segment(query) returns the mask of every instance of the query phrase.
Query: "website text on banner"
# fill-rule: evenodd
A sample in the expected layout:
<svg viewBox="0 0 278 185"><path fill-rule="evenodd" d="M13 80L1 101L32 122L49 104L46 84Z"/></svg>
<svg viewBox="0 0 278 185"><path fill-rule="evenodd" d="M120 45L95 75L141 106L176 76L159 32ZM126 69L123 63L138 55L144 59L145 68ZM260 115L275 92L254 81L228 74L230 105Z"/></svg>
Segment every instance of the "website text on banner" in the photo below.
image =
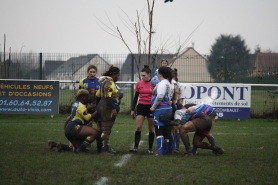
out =
<svg viewBox="0 0 278 185"><path fill-rule="evenodd" d="M35 81L29 80L8 80L0 79L0 114L59 114L59 81L51 81L39 80Z"/></svg>
<svg viewBox="0 0 278 185"><path fill-rule="evenodd" d="M185 94L184 104L190 103L201 104L208 104L214 107L216 112L219 118L250 118L251 94L251 86L242 84L204 84L200 83L196 84L190 83L180 83L184 86Z"/></svg>

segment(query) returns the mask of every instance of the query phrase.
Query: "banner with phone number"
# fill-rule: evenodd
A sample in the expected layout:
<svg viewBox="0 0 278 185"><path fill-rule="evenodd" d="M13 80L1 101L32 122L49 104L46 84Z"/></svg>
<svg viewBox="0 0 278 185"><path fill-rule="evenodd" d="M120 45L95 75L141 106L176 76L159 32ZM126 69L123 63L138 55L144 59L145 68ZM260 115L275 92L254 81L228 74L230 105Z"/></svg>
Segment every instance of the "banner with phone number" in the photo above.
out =
<svg viewBox="0 0 278 185"><path fill-rule="evenodd" d="M59 81L34 80L10 80L0 79L0 114L59 114Z"/></svg>
<svg viewBox="0 0 278 185"><path fill-rule="evenodd" d="M184 104L192 103L197 104L208 104L212 106L217 113L219 118L250 118L251 96L251 86L242 84L218 84L208 83L204 84L200 83L196 84L185 83L181 83L184 87L184 91L183 96L185 97Z"/></svg>

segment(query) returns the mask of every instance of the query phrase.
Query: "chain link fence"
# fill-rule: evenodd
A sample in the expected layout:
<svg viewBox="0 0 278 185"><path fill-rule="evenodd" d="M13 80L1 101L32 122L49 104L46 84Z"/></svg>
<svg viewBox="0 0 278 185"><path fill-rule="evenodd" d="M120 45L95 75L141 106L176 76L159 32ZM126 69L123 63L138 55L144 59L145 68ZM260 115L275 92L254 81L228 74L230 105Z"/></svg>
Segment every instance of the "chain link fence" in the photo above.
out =
<svg viewBox="0 0 278 185"><path fill-rule="evenodd" d="M169 67L178 69L178 78L180 82L191 83L237 83L252 84L251 117L263 117L278 118L278 87L270 84L278 84L278 55L274 54L265 54L249 55L249 57L240 59L236 56L232 57L221 56L216 59L212 59L208 56L196 53L184 54L177 56L166 54L139 55L137 54L78 54L52 53L6 53L0 52L0 79L6 79L50 80L56 80L60 81L60 112L68 112L77 92L79 80L87 76L87 66L92 65L97 66L98 70L97 76L101 76L111 65L118 66L121 70L121 74L118 85L124 90L124 96L121 107L121 112L127 112L130 110L133 97L135 84L140 78L140 72L144 65L149 65L153 72L159 67L161 59L167 59Z"/></svg>

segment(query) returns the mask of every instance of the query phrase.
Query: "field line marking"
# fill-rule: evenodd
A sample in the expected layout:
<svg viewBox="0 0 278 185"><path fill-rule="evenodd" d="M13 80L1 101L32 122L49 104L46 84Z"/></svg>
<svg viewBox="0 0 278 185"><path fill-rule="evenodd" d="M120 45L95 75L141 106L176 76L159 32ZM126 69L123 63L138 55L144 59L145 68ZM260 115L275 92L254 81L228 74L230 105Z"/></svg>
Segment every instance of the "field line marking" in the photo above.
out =
<svg viewBox="0 0 278 185"><path fill-rule="evenodd" d="M118 167L122 167L130 158L132 155L130 154L127 154L123 155L119 162L114 165L114 166ZM139 146L144 142L145 141L140 141ZM133 148L133 143L132 146Z"/></svg>
<svg viewBox="0 0 278 185"><path fill-rule="evenodd" d="M106 177L101 177L101 179L94 184L97 185L104 185L108 182L108 178Z"/></svg>

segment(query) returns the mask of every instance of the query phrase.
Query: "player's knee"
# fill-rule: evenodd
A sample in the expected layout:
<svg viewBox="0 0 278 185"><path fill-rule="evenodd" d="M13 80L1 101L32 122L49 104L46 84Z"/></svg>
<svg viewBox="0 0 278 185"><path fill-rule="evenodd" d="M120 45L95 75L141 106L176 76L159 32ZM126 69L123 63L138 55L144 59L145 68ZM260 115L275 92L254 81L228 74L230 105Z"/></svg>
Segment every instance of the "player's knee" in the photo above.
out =
<svg viewBox="0 0 278 185"><path fill-rule="evenodd" d="M197 140L193 140L193 146L197 147L198 149L200 146L201 142Z"/></svg>
<svg viewBox="0 0 278 185"><path fill-rule="evenodd" d="M102 130L103 133L109 135L110 135L111 131L111 128L113 127L109 126L104 126Z"/></svg>

